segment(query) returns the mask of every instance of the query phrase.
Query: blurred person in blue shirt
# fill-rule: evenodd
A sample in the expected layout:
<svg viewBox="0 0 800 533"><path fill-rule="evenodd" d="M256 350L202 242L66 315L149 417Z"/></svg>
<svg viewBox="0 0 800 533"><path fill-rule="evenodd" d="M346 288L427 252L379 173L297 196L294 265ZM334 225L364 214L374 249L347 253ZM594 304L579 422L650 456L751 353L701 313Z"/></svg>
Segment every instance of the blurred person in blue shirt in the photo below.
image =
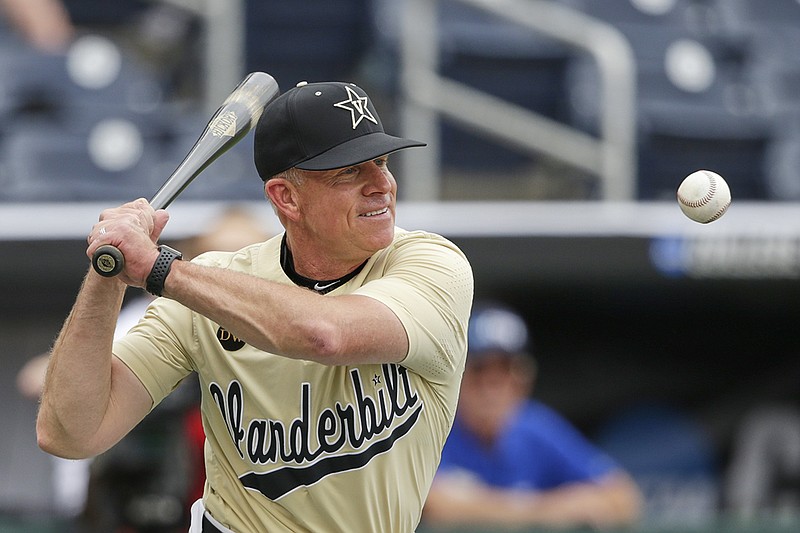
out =
<svg viewBox="0 0 800 533"><path fill-rule="evenodd" d="M466 524L490 526L520 526L575 527L614 528L632 525L639 519L643 505L641 494L633 479L613 460L590 442L568 421L553 409L531 397L537 371L536 363L530 352L528 327L520 315L505 306L488 303L476 306L469 324L469 349L455 423L443 450L441 463L425 507L424 518L428 525Z"/></svg>

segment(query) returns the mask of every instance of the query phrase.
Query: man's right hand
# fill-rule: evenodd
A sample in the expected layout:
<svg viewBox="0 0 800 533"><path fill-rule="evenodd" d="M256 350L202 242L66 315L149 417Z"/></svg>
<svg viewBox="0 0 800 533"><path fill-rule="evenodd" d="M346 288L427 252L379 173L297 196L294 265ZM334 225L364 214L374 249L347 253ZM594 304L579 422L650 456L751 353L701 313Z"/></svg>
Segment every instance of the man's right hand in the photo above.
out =
<svg viewBox="0 0 800 533"><path fill-rule="evenodd" d="M93 227L87 239L88 245L87 256L91 259L99 246L110 244L118 248L125 258L125 266L118 278L128 285L144 288L148 276L158 255L157 242L170 217L166 210L154 210L147 200L141 198L114 208L106 209L101 214L98 221Z"/></svg>

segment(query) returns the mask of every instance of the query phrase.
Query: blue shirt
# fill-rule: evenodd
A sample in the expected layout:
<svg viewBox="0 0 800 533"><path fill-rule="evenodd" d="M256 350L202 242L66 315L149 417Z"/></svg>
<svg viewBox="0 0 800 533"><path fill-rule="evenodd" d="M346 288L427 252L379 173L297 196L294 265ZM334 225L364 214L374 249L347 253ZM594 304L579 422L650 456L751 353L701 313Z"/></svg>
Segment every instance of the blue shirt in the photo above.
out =
<svg viewBox="0 0 800 533"><path fill-rule="evenodd" d="M536 400L529 400L524 403L492 446L487 448L456 419L452 430L444 447L439 472L466 470L479 478L485 483L497 487L536 490L550 489L566 483L597 480L618 467L616 463L602 451L593 445L572 425L554 410Z"/></svg>

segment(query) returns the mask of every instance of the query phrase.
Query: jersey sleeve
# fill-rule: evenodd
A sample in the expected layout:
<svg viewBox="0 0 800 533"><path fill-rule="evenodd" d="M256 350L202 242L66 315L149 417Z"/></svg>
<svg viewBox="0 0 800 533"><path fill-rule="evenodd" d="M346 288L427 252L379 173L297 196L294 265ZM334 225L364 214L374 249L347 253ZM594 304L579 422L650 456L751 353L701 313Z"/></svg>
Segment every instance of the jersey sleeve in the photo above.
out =
<svg viewBox="0 0 800 533"><path fill-rule="evenodd" d="M142 320L130 329L128 333L114 342L113 349L114 355L130 368L146 388L153 399L153 407L159 404L194 369L187 348L195 342L193 333L193 320L191 311L180 304L166 298L157 298L147 309Z"/></svg>
<svg viewBox="0 0 800 533"><path fill-rule="evenodd" d="M177 387L188 374L197 369L192 354L198 354L200 343L197 333L197 315L181 304L167 298L157 298L150 305L144 314L144 318L114 344L113 353L133 371L151 395L155 406ZM236 252L206 252L192 259L193 263L211 267L248 271L254 254L258 253L261 243L255 243Z"/></svg>
<svg viewBox="0 0 800 533"><path fill-rule="evenodd" d="M364 284L355 293L375 298L389 307L401 321L408 335L409 351L403 362L404 366L435 382L447 382L455 373L463 370L467 345L467 327L474 289L472 269L464 254L451 242L439 236L420 232L410 232L398 241L388 256L381 276Z"/></svg>

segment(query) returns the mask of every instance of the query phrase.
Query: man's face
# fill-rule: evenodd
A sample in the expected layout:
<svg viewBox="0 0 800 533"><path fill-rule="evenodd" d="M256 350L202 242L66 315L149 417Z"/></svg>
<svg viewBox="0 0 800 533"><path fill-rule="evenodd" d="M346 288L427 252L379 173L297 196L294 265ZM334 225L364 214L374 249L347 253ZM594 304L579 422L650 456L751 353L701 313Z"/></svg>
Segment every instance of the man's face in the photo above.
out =
<svg viewBox="0 0 800 533"><path fill-rule="evenodd" d="M343 261L354 260L360 262L391 243L394 235L397 183L388 168L388 155L353 166L327 171L304 171L305 179L299 187L302 218L300 222L304 231L325 248L325 253L337 257Z"/></svg>
<svg viewBox="0 0 800 533"><path fill-rule="evenodd" d="M464 424L486 441L491 441L501 432L503 427L529 393L531 378L529 369L519 361L518 357L500 353L490 353L468 361L464 372L459 400L458 415Z"/></svg>

